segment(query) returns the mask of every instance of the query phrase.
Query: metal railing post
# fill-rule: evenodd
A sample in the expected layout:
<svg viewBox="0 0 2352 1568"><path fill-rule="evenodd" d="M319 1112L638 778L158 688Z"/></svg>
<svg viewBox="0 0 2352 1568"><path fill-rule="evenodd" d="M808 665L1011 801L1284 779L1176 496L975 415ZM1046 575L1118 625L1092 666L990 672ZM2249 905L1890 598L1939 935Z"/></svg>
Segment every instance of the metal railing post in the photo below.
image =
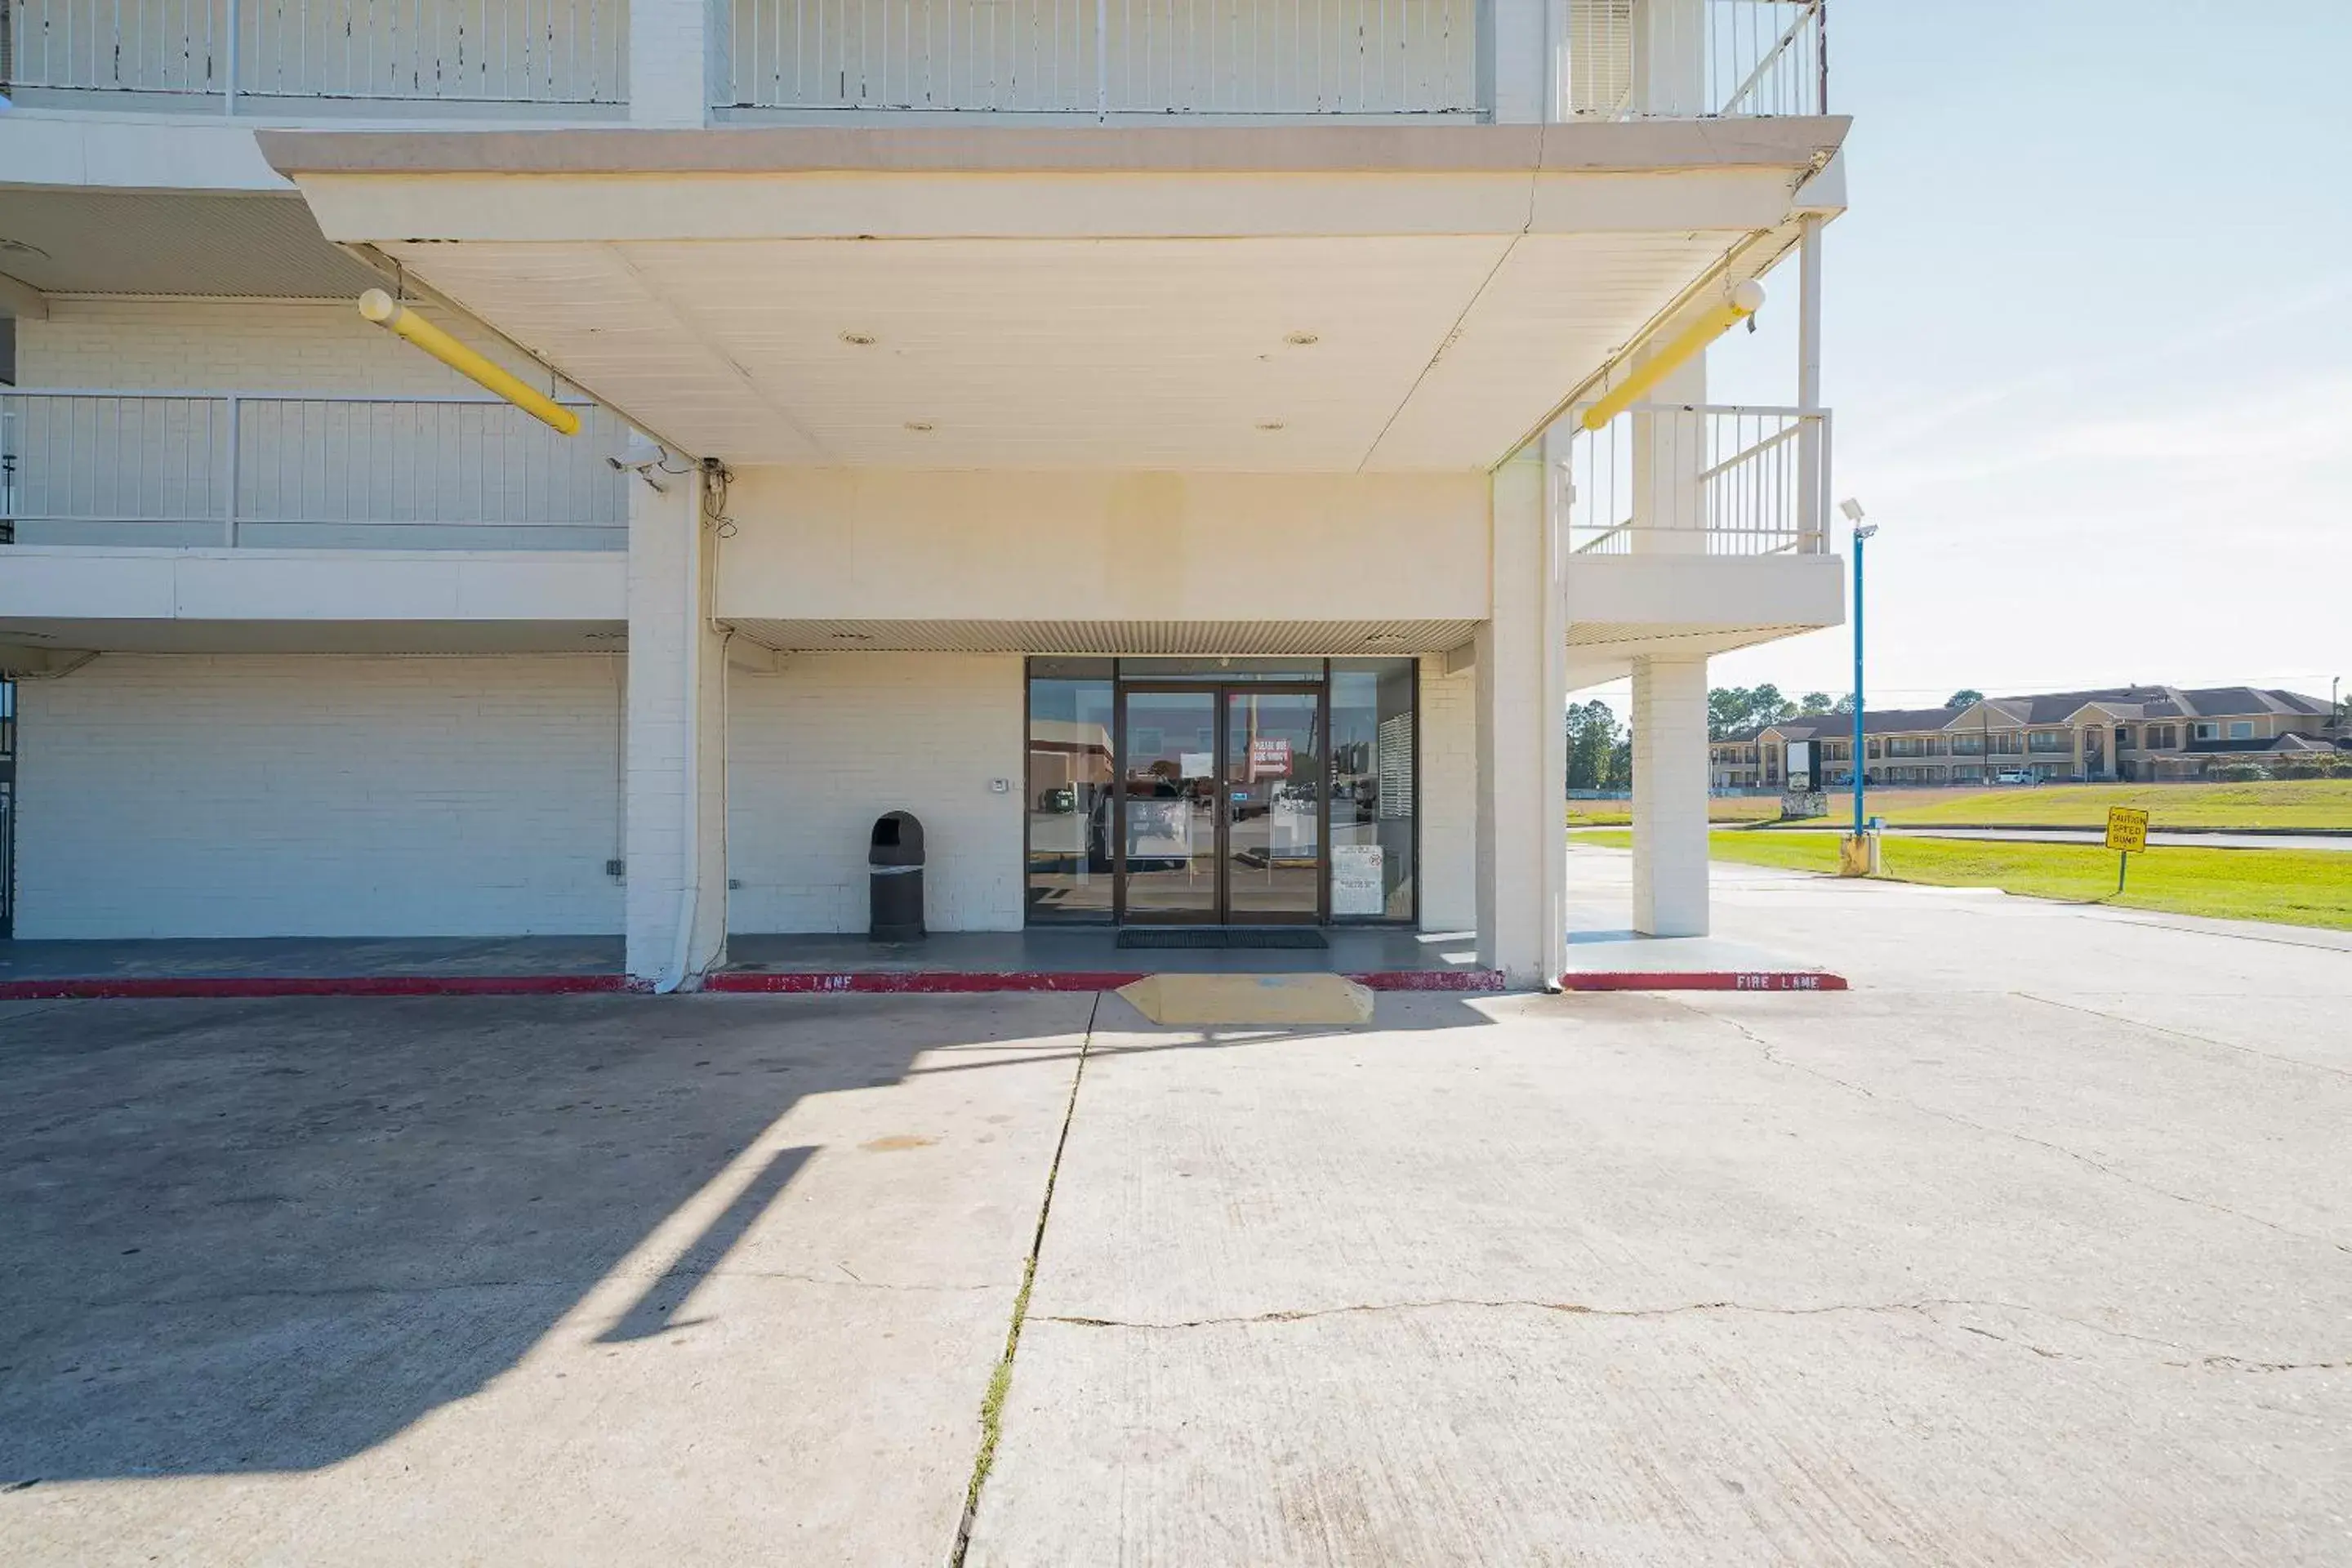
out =
<svg viewBox="0 0 2352 1568"><path fill-rule="evenodd" d="M1108 0L1096 0L1097 38L1096 43L1097 107L1098 122L1108 121L1109 57L1108 33Z"/></svg>
<svg viewBox="0 0 2352 1568"><path fill-rule="evenodd" d="M226 397L226 489L224 511L224 545L235 549L238 544L238 500L241 457L241 398L235 395Z"/></svg>
<svg viewBox="0 0 2352 1568"><path fill-rule="evenodd" d="M238 80L239 51L239 0L226 0L226 30L224 60L224 113L232 117L236 112L236 97Z"/></svg>

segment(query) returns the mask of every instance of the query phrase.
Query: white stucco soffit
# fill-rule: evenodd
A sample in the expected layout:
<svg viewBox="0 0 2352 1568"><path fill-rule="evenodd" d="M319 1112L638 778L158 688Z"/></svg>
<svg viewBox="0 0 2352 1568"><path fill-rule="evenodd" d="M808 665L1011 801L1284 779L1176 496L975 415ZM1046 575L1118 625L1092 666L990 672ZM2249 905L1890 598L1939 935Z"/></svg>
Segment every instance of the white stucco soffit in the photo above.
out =
<svg viewBox="0 0 2352 1568"><path fill-rule="evenodd" d="M649 429L729 463L916 468L1143 468L1315 472L1484 469L1501 458L1551 407L1728 255L1793 222L1796 191L1831 159L1846 128L1838 118L1638 125L1088 128L1081 131L895 128L461 133L269 132L263 150L300 187L330 239L373 248Z"/></svg>

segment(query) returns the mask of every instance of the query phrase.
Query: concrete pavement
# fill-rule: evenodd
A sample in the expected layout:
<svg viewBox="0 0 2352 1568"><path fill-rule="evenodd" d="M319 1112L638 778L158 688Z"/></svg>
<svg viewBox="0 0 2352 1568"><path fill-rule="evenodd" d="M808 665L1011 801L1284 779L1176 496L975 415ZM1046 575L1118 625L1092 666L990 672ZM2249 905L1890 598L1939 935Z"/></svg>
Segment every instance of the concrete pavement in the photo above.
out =
<svg viewBox="0 0 2352 1568"><path fill-rule="evenodd" d="M1382 997L1369 1028L1164 1029L1110 997L759 997L32 1004L0 1011L0 1189L16 1252L0 1313L0 1530L11 1562L947 1563L984 1431L981 1411L1055 1172L992 1464L970 1527L971 1565L2352 1561L2352 1192L2340 1136L2352 1105L2352 944L2334 936L1719 867L1721 939L1839 964L1849 994ZM1570 876L1590 920L1614 920L1625 857L1578 849Z"/></svg>

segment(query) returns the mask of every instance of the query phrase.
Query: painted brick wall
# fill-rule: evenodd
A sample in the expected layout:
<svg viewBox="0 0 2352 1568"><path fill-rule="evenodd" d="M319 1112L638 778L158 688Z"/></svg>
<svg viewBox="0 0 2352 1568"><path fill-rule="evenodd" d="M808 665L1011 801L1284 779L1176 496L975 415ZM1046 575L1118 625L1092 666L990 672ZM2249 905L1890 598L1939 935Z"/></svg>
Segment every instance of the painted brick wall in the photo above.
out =
<svg viewBox="0 0 2352 1568"><path fill-rule="evenodd" d="M1442 659L1424 658L1421 668L1422 772L1422 925L1427 931L1462 931L1475 928L1476 905L1475 852L1476 761L1474 674L1467 670L1448 677Z"/></svg>
<svg viewBox="0 0 2352 1568"><path fill-rule="evenodd" d="M60 680L21 683L18 936L28 938L580 934L618 931L622 889L604 870L618 842L620 668L612 656L369 658L291 656L108 656Z"/></svg>
<svg viewBox="0 0 2352 1568"><path fill-rule="evenodd" d="M795 654L779 675L732 672L730 689L729 855L730 875L743 885L731 893L730 929L745 932L863 931L868 921L866 841L874 817L891 808L910 809L924 824L927 844L927 921L935 930L1014 930L1022 924L1024 664L1020 656L853 652ZM1013 781L1007 794L992 792L994 779Z"/></svg>

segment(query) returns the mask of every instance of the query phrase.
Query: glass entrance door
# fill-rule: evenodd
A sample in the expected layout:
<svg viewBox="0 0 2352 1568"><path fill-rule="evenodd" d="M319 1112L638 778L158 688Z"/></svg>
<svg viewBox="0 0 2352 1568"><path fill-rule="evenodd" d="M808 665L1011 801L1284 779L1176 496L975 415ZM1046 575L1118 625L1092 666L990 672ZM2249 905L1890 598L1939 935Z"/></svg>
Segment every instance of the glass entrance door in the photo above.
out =
<svg viewBox="0 0 2352 1568"><path fill-rule="evenodd" d="M1326 795L1321 693L1314 690L1227 688L1223 690L1224 721L1222 751L1225 837L1222 849L1223 919L1227 923L1318 923L1322 917Z"/></svg>
<svg viewBox="0 0 2352 1568"><path fill-rule="evenodd" d="M1216 753L1219 710L1214 689L1129 689L1122 698L1118 843L1118 905L1123 919L1139 922L1216 921L1220 917Z"/></svg>
<svg viewBox="0 0 2352 1568"><path fill-rule="evenodd" d="M1124 689L1120 696L1118 907L1121 919L1139 923L1315 923L1323 919L1328 784L1320 688L1205 685Z"/></svg>

